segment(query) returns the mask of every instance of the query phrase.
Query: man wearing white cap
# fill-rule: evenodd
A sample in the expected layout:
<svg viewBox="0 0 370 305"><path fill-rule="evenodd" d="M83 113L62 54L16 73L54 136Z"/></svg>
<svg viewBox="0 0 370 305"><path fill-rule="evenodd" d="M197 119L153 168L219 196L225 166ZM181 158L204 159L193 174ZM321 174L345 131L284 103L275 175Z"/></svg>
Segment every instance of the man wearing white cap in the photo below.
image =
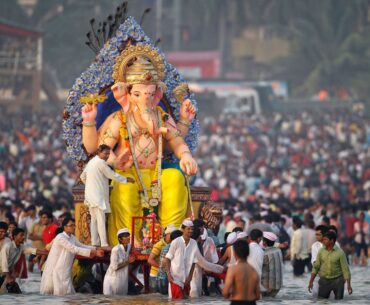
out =
<svg viewBox="0 0 370 305"><path fill-rule="evenodd" d="M266 296L275 297L281 288L283 283L283 279L282 275L283 269L283 260L280 248L273 247L277 238L276 234L269 232L263 232L263 243L265 247L265 252L263 262L261 283L264 289L261 295Z"/></svg>
<svg viewBox="0 0 370 305"><path fill-rule="evenodd" d="M159 265L159 262L160 254L163 248L171 241L170 238L171 233L178 229L172 223L165 228L164 233L164 237L157 242L153 247L150 255L148 259L148 263L151 265L150 274L150 285L152 292L157 292L157 277Z"/></svg>
<svg viewBox="0 0 370 305"><path fill-rule="evenodd" d="M172 241L170 248L167 254L166 254L167 270L168 279L170 283L169 292L169 296L173 299L183 299L190 294L190 284L196 263L198 262L196 253L199 249L196 241L190 238L193 232L193 222L186 218L181 225L181 229L184 235Z"/></svg>
<svg viewBox="0 0 370 305"><path fill-rule="evenodd" d="M227 248L224 254L219 261L220 266L221 265L224 265L227 261L227 266L229 267L235 265L236 263L236 259L234 253L233 247L232 246L237 240L237 233L235 232L231 232L228 236L226 241L227 243Z"/></svg>
<svg viewBox="0 0 370 305"><path fill-rule="evenodd" d="M225 270L223 267L217 264L214 264L205 259L199 250L199 246L201 249L201 233L200 228L194 227L192 237L198 244L198 250L194 253L197 257L197 262L195 265L194 271L190 285L190 289L189 296L192 298L197 298L202 295L203 281L203 270L204 270L216 273L221 273ZM208 290L204 290L205 294Z"/></svg>
<svg viewBox="0 0 370 305"><path fill-rule="evenodd" d="M135 261L134 257L130 255L131 248L130 239L130 234L128 228L122 228L117 233L119 244L114 247L111 252L110 263L109 267L105 275L103 286L103 291L104 295L126 295L128 290L129 273L129 264Z"/></svg>
<svg viewBox="0 0 370 305"><path fill-rule="evenodd" d="M196 262L199 263L202 268L208 271L219 273L223 271L223 267L207 262L200 252L196 241L190 238L193 232L193 223L190 219L185 219L182 224L181 229L183 231L183 235L172 241L168 252L166 255L166 270L170 284L169 291L169 296L173 299L183 299L190 294L190 283L192 279Z"/></svg>
<svg viewBox="0 0 370 305"><path fill-rule="evenodd" d="M237 235L237 240L243 240L247 241L248 236L246 232L238 232Z"/></svg>
<svg viewBox="0 0 370 305"><path fill-rule="evenodd" d="M203 255L206 260L212 263L217 263L219 259L217 252L215 243L213 239L209 235L208 237L208 232L204 221L200 219L195 219L193 223L194 224L194 228L198 227L200 231L200 238L203 250Z"/></svg>

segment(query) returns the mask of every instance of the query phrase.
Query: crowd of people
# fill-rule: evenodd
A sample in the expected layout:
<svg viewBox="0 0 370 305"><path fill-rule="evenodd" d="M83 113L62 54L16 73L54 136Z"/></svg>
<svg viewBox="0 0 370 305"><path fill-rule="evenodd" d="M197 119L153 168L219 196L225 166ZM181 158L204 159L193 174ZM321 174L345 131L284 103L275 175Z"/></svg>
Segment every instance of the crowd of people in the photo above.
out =
<svg viewBox="0 0 370 305"><path fill-rule="evenodd" d="M287 233L289 227L263 221L251 223L248 228L236 224L230 232L225 232L226 243L220 244L213 231L207 228L205 221L185 219L180 228L170 225L164 230L163 238L155 244L148 260L152 268L150 275L150 288L152 293L168 294L172 299L197 298L210 294L210 287L217 294L221 293L220 284L223 284L222 295L226 298L232 298L231 304L237 304L241 301L254 305L259 298L275 298L283 286L284 261L283 257L284 251L288 249L287 255L292 261L294 276L301 276L307 267L311 275L308 285L309 291L315 290L316 297L328 298L333 294L336 299L343 299L346 282L348 294L352 294L351 275L346 254L337 240L337 226L326 224L324 218L321 224L313 228L308 220L306 224L298 217L292 217L292 234ZM131 292L138 293L130 274L137 272L137 267L130 243L130 231L125 227L117 232L118 245L113 248L81 244L74 236L75 230L75 222L69 213L58 220L59 228L50 211L42 210L37 218L35 206L30 206L26 217L19 227L12 228L5 222L0 222L0 289L9 293L22 293L16 281L18 277L27 278L26 255L29 255L28 269L32 272L33 263L38 262L41 273L40 294L65 295L85 291L76 288L80 276L73 268L81 268L81 263L74 264L75 255L92 258L110 254L110 262L105 271L100 269L99 279L92 273L99 263L94 266L94 261L90 260L90 268L83 271L85 278L87 273L95 277L96 290L91 286L88 292L109 295L126 295ZM32 242L32 246L24 245L27 238ZM288 241L283 241L284 232L288 237ZM86 281L84 289L90 285ZM358 222L361 228L363 219ZM318 275L320 281L314 281Z"/></svg>
<svg viewBox="0 0 370 305"><path fill-rule="evenodd" d="M344 289L332 290L334 278L336 288L347 282L348 292L352 293L348 263L367 265L370 219L369 207L370 195L370 122L361 112L319 113L304 112L299 114L248 116L244 114L222 114L217 117L204 116L197 157L199 172L195 185L211 187L213 200L223 208L223 220L217 230L210 230L202 221L184 222L181 228L168 227L160 244L154 246L149 262L153 268L150 275L152 292L170 293L173 298L194 297L222 292L228 298L231 290L242 291L242 287L231 287L233 282L246 282L240 277L241 267L250 276L248 280L255 289L239 296L243 299L255 300L262 296L275 297L282 286L283 260L292 260L294 276L300 276L307 270L313 274L308 289L315 288L315 276L320 273L319 296L328 297L333 290L336 298L343 298ZM65 238L58 238L59 248L67 240L77 247L77 241L70 239L75 227L70 214L73 208L71 189L78 176L78 169L66 156L64 144L60 138L61 118L52 111L44 109L39 113L9 114L1 111L3 129L0 133L0 226L1 261L8 260L4 246L10 238L15 252L6 268L15 268L15 275L2 269L2 279L12 282L14 275L26 277L25 270L32 271L35 262L43 271L47 253L58 233L66 233ZM126 270L134 261L130 256L129 233L125 228L116 235L122 247L113 251L117 264L108 268L107 275L114 277L119 269ZM328 253L321 250L337 251L336 272L326 270ZM130 286L112 288L110 280L103 283L106 294L130 292ZM91 248L73 252L91 256L101 256L112 249ZM74 292L73 286L68 286L60 294ZM47 287L43 290L50 292L53 287ZM65 253L66 259L71 260L70 254ZM24 242L32 248L21 246Z"/></svg>
<svg viewBox="0 0 370 305"><path fill-rule="evenodd" d="M246 220L250 219L261 204L266 204L277 210L281 214L302 216L307 209L314 214L316 222L321 217L329 217L331 222L341 228L341 238L353 236L353 224L361 211L366 213L370 199L370 121L361 111L324 113L306 112L294 114L248 115L242 114L222 114L218 116L204 117L201 123L202 129L197 157L200 170L196 184L200 186L210 186L212 190L212 199L222 204L226 210L232 213L241 212Z"/></svg>
<svg viewBox="0 0 370 305"><path fill-rule="evenodd" d="M67 159L65 145L61 137L61 114L53 110L44 109L37 113L33 113L28 109L24 109L16 114L7 112L5 108L0 110L0 122L1 126L0 137L0 220L4 220L20 222L22 214L28 205L36 205L39 211L44 208L51 209L58 216L66 211L70 211L73 206L73 200L71 189L75 183L78 173L77 167L72 161Z"/></svg>
<svg viewBox="0 0 370 305"><path fill-rule="evenodd" d="M214 189L214 200L246 202L253 199L253 195L287 203L291 205L300 205L313 202L329 203L333 202L345 207L350 204L359 204L370 201L369 169L370 121L364 114L353 112L322 113L304 112L299 114L247 115L243 113L235 114L222 114L216 117L205 117L201 123L202 128L197 155L197 159L201 170L201 177L198 177L198 183L209 185Z"/></svg>

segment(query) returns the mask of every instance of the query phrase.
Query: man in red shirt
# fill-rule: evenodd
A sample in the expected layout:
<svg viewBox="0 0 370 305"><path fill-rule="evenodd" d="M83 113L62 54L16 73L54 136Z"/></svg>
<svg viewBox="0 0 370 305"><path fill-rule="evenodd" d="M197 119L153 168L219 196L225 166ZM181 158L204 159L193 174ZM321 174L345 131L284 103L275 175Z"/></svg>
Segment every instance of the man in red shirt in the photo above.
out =
<svg viewBox="0 0 370 305"><path fill-rule="evenodd" d="M46 210L44 210L40 212L40 221L41 225L45 225L46 226L42 234L42 238L45 245L49 244L55 237L56 236L55 232L58 227L57 225L53 223L53 216L51 212Z"/></svg>

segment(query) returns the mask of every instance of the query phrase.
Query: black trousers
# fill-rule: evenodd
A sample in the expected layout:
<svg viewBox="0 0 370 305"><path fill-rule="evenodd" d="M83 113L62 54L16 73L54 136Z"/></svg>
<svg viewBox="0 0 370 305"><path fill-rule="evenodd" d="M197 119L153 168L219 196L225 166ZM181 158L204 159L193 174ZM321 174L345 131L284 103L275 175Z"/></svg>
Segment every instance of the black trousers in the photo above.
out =
<svg viewBox="0 0 370 305"><path fill-rule="evenodd" d="M293 262L293 272L295 276L299 276L303 274L305 269L306 264L306 260L296 259Z"/></svg>
<svg viewBox="0 0 370 305"><path fill-rule="evenodd" d="M256 305L256 301L239 300L232 300L230 304L231 305Z"/></svg>
<svg viewBox="0 0 370 305"><path fill-rule="evenodd" d="M343 276L340 276L340 277L333 279L320 278L318 282L319 286L318 297L320 298L324 298L328 299L330 295L331 291L333 291L336 300L343 299L344 295L344 286L345 282Z"/></svg>

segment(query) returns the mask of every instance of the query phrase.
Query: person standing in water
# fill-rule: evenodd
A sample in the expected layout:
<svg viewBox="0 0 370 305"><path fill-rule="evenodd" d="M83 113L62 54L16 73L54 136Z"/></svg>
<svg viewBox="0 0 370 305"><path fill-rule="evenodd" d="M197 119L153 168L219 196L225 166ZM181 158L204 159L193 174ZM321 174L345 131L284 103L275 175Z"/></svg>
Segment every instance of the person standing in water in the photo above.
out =
<svg viewBox="0 0 370 305"><path fill-rule="evenodd" d="M249 246L246 242L241 240L237 240L232 246L234 250L235 255L237 262L234 266L229 267L227 273L224 287L223 292L223 297L231 299L231 305L243 304L248 305L255 305L257 300L260 299L260 279L258 274L252 266L247 263L247 258L249 254Z"/></svg>

